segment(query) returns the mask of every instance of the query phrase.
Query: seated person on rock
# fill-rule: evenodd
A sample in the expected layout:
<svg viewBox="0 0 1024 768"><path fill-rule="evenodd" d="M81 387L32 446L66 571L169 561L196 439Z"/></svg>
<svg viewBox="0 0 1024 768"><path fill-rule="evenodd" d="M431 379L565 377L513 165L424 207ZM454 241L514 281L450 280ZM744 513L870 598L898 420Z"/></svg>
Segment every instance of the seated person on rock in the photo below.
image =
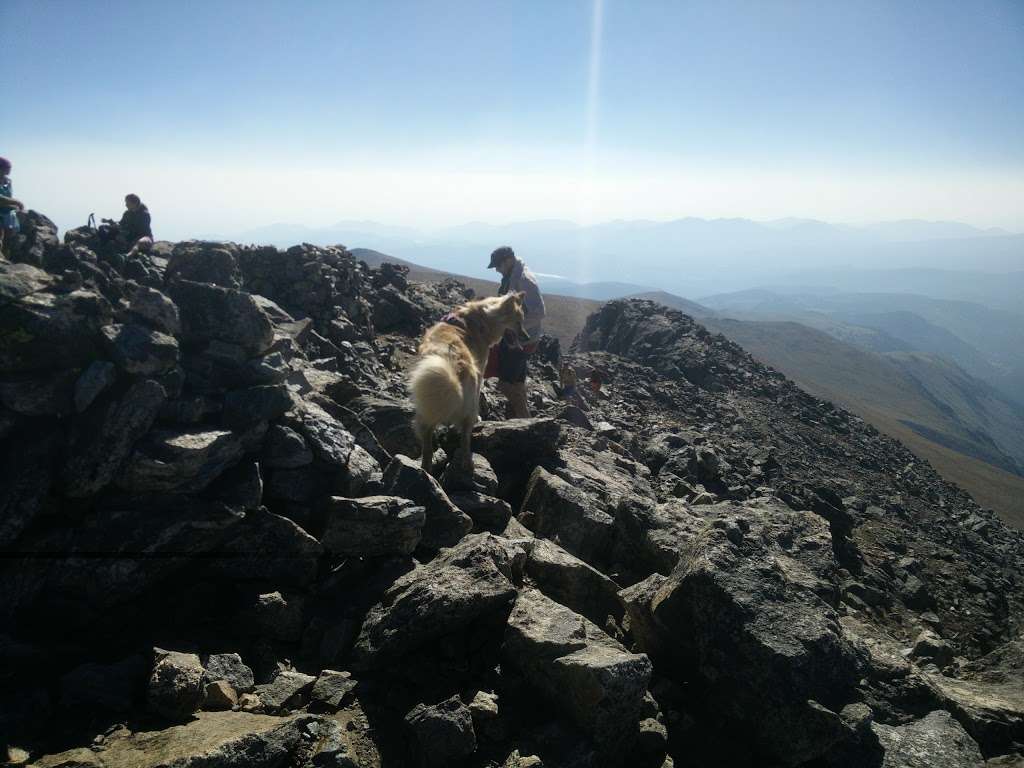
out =
<svg viewBox="0 0 1024 768"><path fill-rule="evenodd" d="M5 158L0 157L0 256L5 256L12 246L10 242L19 230L19 224L16 212L24 209L23 204L12 196L13 195L10 174L12 167L10 161Z"/></svg>
<svg viewBox="0 0 1024 768"><path fill-rule="evenodd" d="M127 255L131 257L138 253L148 253L153 243L153 235L151 227L151 216L147 207L141 200L138 195L132 193L125 196L126 210L119 223L119 239L123 239L125 245L130 248Z"/></svg>

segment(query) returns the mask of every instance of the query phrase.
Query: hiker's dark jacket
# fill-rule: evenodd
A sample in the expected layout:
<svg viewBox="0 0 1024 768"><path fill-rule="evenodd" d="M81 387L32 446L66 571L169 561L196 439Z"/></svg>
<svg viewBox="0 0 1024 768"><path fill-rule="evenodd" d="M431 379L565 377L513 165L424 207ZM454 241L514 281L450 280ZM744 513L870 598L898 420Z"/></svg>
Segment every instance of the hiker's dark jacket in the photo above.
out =
<svg viewBox="0 0 1024 768"><path fill-rule="evenodd" d="M142 237L153 238L150 214L145 204L140 204L135 210L126 210L119 223L119 230L127 242L133 243Z"/></svg>

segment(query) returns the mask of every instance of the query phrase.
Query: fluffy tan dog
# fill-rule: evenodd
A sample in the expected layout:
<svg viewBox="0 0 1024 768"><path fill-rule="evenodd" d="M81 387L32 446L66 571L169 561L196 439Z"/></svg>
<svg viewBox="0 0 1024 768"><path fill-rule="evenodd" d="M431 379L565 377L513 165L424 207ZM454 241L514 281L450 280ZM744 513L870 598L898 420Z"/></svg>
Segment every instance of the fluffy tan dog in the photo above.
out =
<svg viewBox="0 0 1024 768"><path fill-rule="evenodd" d="M470 302L457 308L441 321L427 329L419 347L419 358L411 369L409 383L416 412L415 427L422 449L422 467L430 472L433 453L433 433L437 426L446 424L460 427L462 431L462 466L467 472L472 470L471 432L479 416L479 395L489 351L508 330L514 332L520 341L528 341L529 337L523 327L523 293L513 293L498 297L490 297Z"/></svg>

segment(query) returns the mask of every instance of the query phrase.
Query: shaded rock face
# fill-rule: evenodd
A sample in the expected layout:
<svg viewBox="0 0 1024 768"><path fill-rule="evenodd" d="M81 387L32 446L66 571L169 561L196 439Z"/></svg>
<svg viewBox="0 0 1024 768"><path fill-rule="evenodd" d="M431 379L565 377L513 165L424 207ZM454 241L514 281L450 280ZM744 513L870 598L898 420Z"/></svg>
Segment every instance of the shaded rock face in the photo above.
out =
<svg viewBox="0 0 1024 768"><path fill-rule="evenodd" d="M651 662L643 655L632 654L586 619L531 589L520 594L509 620L504 651L506 662L520 668L529 683L570 713L575 722L588 733L609 764L624 763L633 747L652 670Z"/></svg>
<svg viewBox="0 0 1024 768"><path fill-rule="evenodd" d="M252 248L219 243L156 244L151 255L128 259L84 229L68 233L63 245L44 216L28 213L10 261L0 267L0 732L39 765L413 766L427 764L528 766L804 765L808 768L924 764L1010 764L1024 741L1020 643L1022 538L898 445L837 408L815 399L684 316L641 301L610 302L590 319L570 359L583 381L597 368L605 383L570 408L556 400L559 347L544 342L527 386L534 419L501 421L494 387L484 387L471 476L462 472L456 435L440 435L433 476L420 471L404 379L422 329L469 295L456 282L416 285L400 267L369 269L341 247Z"/></svg>
<svg viewBox="0 0 1024 768"><path fill-rule="evenodd" d="M418 648L480 621L507 613L517 592L512 581L515 554L495 537L483 535L469 537L454 548L443 552L427 565L418 567L396 581L388 590L379 604L370 609L363 623L353 651L353 660L358 667L372 669L394 664Z"/></svg>
<svg viewBox="0 0 1024 768"><path fill-rule="evenodd" d="M809 512L796 512L780 505L760 504L755 511L731 505L705 506L706 527L686 545L677 567L651 601L651 612L658 627L655 651L680 668L697 668L717 705L739 719L758 701L771 703L752 725L764 750L787 764L798 765L826 752L849 733L838 712L855 698L855 688L865 663L857 648L845 637L829 599L835 592L830 536L825 522Z"/></svg>

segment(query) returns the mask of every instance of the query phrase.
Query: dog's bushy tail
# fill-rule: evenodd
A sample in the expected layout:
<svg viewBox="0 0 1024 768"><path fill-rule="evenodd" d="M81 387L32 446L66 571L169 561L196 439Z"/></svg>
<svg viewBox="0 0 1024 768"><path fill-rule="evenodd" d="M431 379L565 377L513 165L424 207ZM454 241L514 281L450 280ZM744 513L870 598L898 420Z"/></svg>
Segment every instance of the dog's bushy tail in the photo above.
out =
<svg viewBox="0 0 1024 768"><path fill-rule="evenodd" d="M439 355L427 355L416 362L410 374L409 384L418 422L428 426L451 423L451 419L461 411L463 398L462 387L452 361Z"/></svg>

